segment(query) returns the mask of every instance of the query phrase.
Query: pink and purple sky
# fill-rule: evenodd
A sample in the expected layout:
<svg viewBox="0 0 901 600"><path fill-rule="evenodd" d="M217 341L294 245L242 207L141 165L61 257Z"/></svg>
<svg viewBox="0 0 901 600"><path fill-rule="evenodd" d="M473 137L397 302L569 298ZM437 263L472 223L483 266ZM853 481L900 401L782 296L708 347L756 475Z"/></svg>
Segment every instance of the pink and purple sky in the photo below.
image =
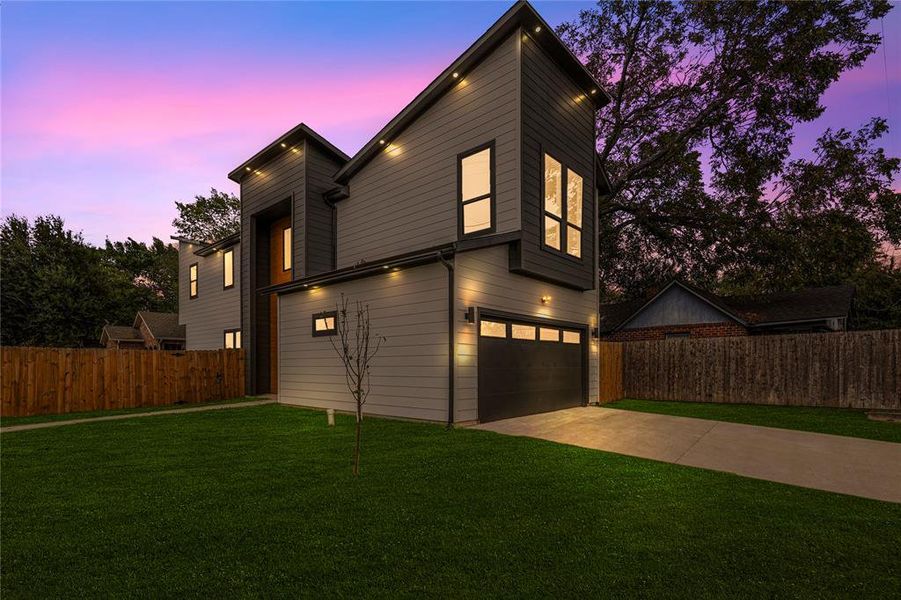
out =
<svg viewBox="0 0 901 600"><path fill-rule="evenodd" d="M93 243L132 237L142 241L171 235L175 200L188 200L213 188L238 193L225 174L281 134L303 120L351 156L509 7L510 2L432 3L282 3L192 2L64 3L12 1L2 6L2 74L2 179L0 211L4 215L58 214ZM888 117L891 131L884 145L891 156L901 156L901 115L896 105L901 97L901 6L873 28L885 34L885 44L861 69L848 73L825 94L826 113L815 122L798 127L794 151L804 155L826 126L856 128L875 115ZM588 2L535 2L536 9L554 26L577 15Z"/></svg>

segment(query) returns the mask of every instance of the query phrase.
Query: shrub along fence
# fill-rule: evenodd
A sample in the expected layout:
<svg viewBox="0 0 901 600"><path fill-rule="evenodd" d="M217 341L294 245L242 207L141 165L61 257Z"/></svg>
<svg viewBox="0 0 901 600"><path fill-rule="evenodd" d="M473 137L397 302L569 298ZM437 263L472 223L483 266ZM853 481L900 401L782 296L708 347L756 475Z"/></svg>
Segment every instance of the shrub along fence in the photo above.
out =
<svg viewBox="0 0 901 600"><path fill-rule="evenodd" d="M863 408L901 408L901 329L892 330L695 339L678 339L621 343L601 342L601 402L622 398L703 402ZM605 359L610 365L621 364L621 373L605 376Z"/></svg>
<svg viewBox="0 0 901 600"><path fill-rule="evenodd" d="M18 347L5 347L0 350L0 414L5 417L24 416L217 401L244 396L244 350L188 351L175 352L169 351Z"/></svg>

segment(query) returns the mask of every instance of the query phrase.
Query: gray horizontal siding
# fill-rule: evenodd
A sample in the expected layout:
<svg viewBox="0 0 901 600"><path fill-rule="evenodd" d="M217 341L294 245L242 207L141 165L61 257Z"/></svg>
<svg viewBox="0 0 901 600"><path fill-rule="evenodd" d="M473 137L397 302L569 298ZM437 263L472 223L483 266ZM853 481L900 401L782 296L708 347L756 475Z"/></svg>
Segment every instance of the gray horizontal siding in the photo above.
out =
<svg viewBox="0 0 901 600"><path fill-rule="evenodd" d="M305 211L304 235L306 240L303 276L313 275L334 270L335 266L334 229L333 224L333 209L324 201L323 194L335 186L333 176L342 164L325 154L317 145L310 143L307 145L306 178L306 189L307 197Z"/></svg>
<svg viewBox="0 0 901 600"><path fill-rule="evenodd" d="M456 285L456 316L455 419L462 422L476 420L478 416L477 341L476 327L466 321L464 314L468 307L479 307L543 318L587 324L593 326L597 324L597 290L581 292L512 273L508 271L508 250L506 245L456 254L455 263ZM589 352L589 402L596 402L598 390L598 356L595 342L591 341ZM542 305L539 298L548 294L553 298L548 306Z"/></svg>
<svg viewBox="0 0 901 600"><path fill-rule="evenodd" d="M279 302L279 398L281 402L313 407L353 411L354 402L345 382L344 368L327 337L312 337L312 314L328 310L334 310L342 292L353 302L359 300L369 304L373 332L383 335L387 338L373 363L371 374L372 390L364 409L366 413L438 421L447 419L447 276L444 266L434 264L281 296Z"/></svg>
<svg viewBox="0 0 901 600"><path fill-rule="evenodd" d="M179 242L179 323L186 325L186 350L205 350L222 348L224 344L224 330L241 328L240 295L240 245L232 246L235 262L234 287L223 290L223 252L219 251L205 257L197 256L194 252L199 246ZM190 280L189 265L198 263L198 296L190 300Z"/></svg>
<svg viewBox="0 0 901 600"><path fill-rule="evenodd" d="M691 324L718 323L734 320L721 311L678 286L673 286L622 328L626 329L661 326Z"/></svg>
<svg viewBox="0 0 901 600"><path fill-rule="evenodd" d="M521 182L519 170L519 36L515 33L500 44L491 55L464 76L464 80L439 99L395 139L389 140L398 150L381 152L349 181L350 197L338 204L338 268L453 241L457 238L457 154L495 139L497 231L501 233L520 229L519 189Z"/></svg>

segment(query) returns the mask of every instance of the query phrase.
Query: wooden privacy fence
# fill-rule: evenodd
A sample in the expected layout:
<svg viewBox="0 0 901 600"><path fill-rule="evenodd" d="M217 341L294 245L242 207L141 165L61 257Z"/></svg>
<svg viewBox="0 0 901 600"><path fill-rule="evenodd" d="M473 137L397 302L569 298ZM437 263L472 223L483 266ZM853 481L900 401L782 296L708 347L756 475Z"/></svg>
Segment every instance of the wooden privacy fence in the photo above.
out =
<svg viewBox="0 0 901 600"><path fill-rule="evenodd" d="M621 397L660 400L861 408L901 408L901 329L891 330L789 335L667 340L620 343L601 342L601 403ZM606 358L615 373L604 378L604 362ZM616 360L621 362L621 383L616 381Z"/></svg>
<svg viewBox="0 0 901 600"><path fill-rule="evenodd" d="M137 350L4 347L0 351L0 414L5 417L22 416L216 401L244 396L244 350L188 351L177 352Z"/></svg>

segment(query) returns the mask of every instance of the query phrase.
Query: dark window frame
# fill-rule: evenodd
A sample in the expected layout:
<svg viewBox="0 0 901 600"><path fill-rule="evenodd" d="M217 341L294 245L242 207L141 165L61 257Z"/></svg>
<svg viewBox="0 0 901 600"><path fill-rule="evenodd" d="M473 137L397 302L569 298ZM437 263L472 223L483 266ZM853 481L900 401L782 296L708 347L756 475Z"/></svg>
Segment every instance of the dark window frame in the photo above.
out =
<svg viewBox="0 0 901 600"><path fill-rule="evenodd" d="M543 147L539 147L540 155L540 239L540 248L545 251L579 264L584 264L585 258L582 246L584 241L585 203L585 177L570 167L553 152ZM546 179L545 175L546 169L545 159L546 155L560 164L561 168L561 218L546 211ZM568 174L571 170L582 178L582 226L576 226L569 223L568 218L568 193L567 189ZM546 218L550 218L560 223L560 250L546 244ZM580 256L575 256L567 252L568 230L570 226L580 232Z"/></svg>
<svg viewBox="0 0 901 600"><path fill-rule="evenodd" d="M196 299L199 295L199 264L200 263L196 262L189 265L189 287L189 299ZM196 279L192 279L192 272L196 275ZM192 284L197 284L193 287Z"/></svg>
<svg viewBox="0 0 901 600"><path fill-rule="evenodd" d="M234 260L234 253L233 248L224 249L222 258L223 262L223 290L233 289L235 285ZM231 274L232 282L230 285L226 285L225 282L226 269L225 264L225 255L230 253L232 257L232 276Z"/></svg>
<svg viewBox="0 0 901 600"><path fill-rule="evenodd" d="M458 239L460 240L478 237L495 233L497 229L496 190L496 157L495 140L494 139L463 152L457 154L457 192L456 196L457 206ZM489 149L489 180L490 190L488 194L479 196L463 201L463 195L462 183L463 173L462 162L466 158L485 150ZM464 233L464 206L482 200L489 199L490 213L490 227L469 233Z"/></svg>
<svg viewBox="0 0 901 600"><path fill-rule="evenodd" d="M294 242L293 237L293 225L290 224L282 229L282 237L281 244L282 248L281 252L282 272L292 271L294 262L293 249ZM291 237L289 245L288 243L287 254L285 246L286 244L285 234L286 231L291 231ZM286 258L290 257L290 264L286 265Z"/></svg>
<svg viewBox="0 0 901 600"><path fill-rule="evenodd" d="M225 329L223 335L223 348L228 350L226 342L228 335L231 334L234 336L232 340L232 349L241 349L243 344L243 335L242 337L240 345L236 345L237 339L237 335L235 334L240 334L241 330L240 328L234 328L232 329Z"/></svg>
<svg viewBox="0 0 901 600"><path fill-rule="evenodd" d="M338 321L338 313L336 309L332 311L325 311L313 314L311 323L312 333L312 337L325 337L337 335ZM320 331L316 330L316 323L317 319L327 318L332 316L334 319L334 328Z"/></svg>

